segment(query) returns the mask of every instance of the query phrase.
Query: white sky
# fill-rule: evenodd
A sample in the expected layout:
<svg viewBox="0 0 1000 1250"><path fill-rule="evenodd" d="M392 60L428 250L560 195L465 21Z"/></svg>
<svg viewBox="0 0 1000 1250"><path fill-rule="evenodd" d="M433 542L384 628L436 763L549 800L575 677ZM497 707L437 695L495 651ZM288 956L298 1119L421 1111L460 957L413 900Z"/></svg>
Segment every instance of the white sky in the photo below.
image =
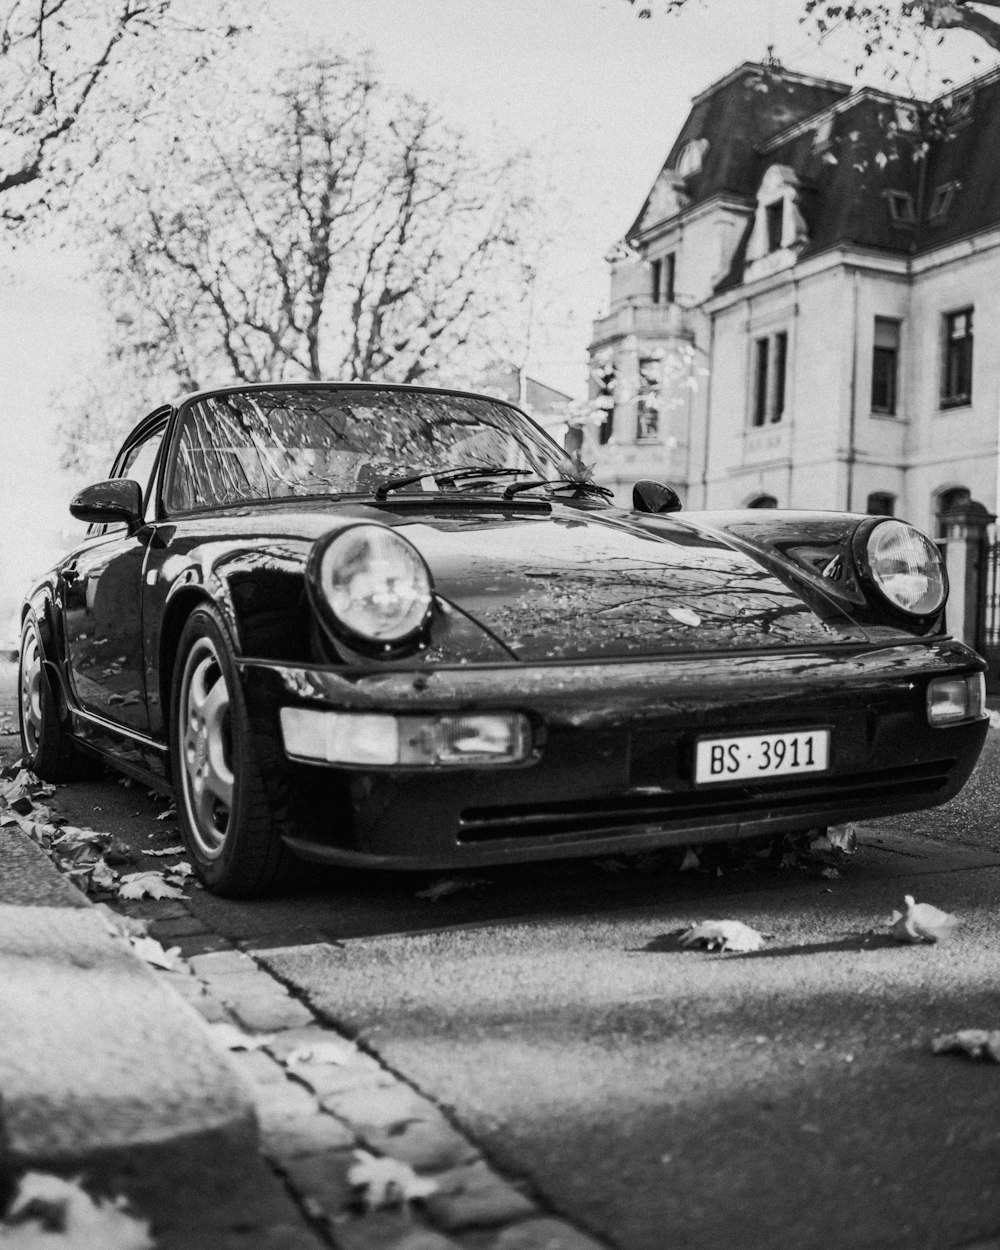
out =
<svg viewBox="0 0 1000 1250"><path fill-rule="evenodd" d="M559 324L530 364L533 375L572 394L584 391L589 325L607 295L603 255L636 215L686 114L690 98L741 61L762 59L770 42L787 68L849 81L854 60L849 41L837 32L820 47L798 22L803 0L690 0L682 16L640 22L624 0L266 0L289 35L372 51L386 79L435 103L441 113L487 149L497 144L526 146L539 153L569 207L550 261L559 292ZM71 485L59 476L51 394L72 385L84 359L100 351L100 310L67 257L38 249L19 257L0 279L0 505L0 642L13 584L19 583L42 563L54 529L63 526ZM953 33L943 45L889 86L900 91L926 92L941 73L964 79L986 68L972 59L983 45ZM885 62L865 72L877 80Z"/></svg>

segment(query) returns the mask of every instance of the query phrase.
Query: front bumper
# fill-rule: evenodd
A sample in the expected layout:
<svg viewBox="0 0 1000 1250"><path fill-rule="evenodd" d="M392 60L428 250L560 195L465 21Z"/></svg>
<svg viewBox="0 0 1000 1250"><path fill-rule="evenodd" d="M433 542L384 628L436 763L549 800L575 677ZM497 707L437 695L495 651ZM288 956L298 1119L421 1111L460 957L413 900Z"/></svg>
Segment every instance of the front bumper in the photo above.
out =
<svg viewBox="0 0 1000 1250"><path fill-rule="evenodd" d="M985 718L938 729L927 724L926 690L931 679L980 672L985 665L969 648L948 639L879 648L608 663L482 666L429 670L348 671L247 660L239 662L250 718L286 800L285 841L305 858L339 864L434 869L608 853L749 837L924 808L947 801L962 788L977 760L988 730ZM540 750L532 762L508 768L373 769L304 765L287 760L281 743L280 710L288 706L402 715L502 711L523 712L537 725ZM830 772L697 787L693 781L694 742L700 736L803 729L821 724L832 727Z"/></svg>

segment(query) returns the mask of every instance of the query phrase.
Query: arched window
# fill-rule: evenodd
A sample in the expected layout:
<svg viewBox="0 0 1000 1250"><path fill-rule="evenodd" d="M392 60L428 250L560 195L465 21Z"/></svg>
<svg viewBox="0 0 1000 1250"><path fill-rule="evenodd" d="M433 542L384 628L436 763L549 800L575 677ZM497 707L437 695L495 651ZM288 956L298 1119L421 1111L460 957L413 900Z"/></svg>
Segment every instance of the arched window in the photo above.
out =
<svg viewBox="0 0 1000 1250"><path fill-rule="evenodd" d="M746 506L752 509L772 509L778 506L777 500L774 496L767 494L760 494L752 499Z"/></svg>
<svg viewBox="0 0 1000 1250"><path fill-rule="evenodd" d="M866 506L866 512L870 515L891 517L895 515L895 509L896 497L891 492L873 492L868 495Z"/></svg>
<svg viewBox="0 0 1000 1250"><path fill-rule="evenodd" d="M971 492L969 488L958 486L943 490L938 493L936 501L936 511L938 523L938 537L944 537L946 532L946 523L945 518L947 514L969 508L972 503Z"/></svg>

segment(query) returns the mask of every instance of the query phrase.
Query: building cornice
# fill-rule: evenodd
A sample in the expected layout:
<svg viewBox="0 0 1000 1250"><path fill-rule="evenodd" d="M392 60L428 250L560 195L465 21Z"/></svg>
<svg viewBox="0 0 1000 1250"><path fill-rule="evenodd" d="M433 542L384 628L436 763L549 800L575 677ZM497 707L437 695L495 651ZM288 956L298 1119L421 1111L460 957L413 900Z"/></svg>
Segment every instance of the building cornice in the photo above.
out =
<svg viewBox="0 0 1000 1250"><path fill-rule="evenodd" d="M907 280L938 268L1000 247L1000 227L994 227L916 256L903 256L847 243L840 243L801 262L792 268L785 268L751 282L741 284L711 296L699 305L707 313L722 311L745 299L752 298L790 284L791 279L800 282L837 268L859 269L889 277Z"/></svg>
<svg viewBox="0 0 1000 1250"><path fill-rule="evenodd" d="M722 210L745 215L753 211L754 202L750 197L740 196L731 192L720 191L675 215L660 221L646 230L642 230L628 236L628 241L638 250L651 244L678 229L683 229L716 211Z"/></svg>

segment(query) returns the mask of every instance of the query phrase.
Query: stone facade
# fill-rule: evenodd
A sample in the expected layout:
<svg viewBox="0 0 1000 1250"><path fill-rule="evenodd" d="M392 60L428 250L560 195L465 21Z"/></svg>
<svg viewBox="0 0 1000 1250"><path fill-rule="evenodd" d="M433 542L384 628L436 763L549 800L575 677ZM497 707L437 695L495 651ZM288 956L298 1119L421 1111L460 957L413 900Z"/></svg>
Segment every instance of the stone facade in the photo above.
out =
<svg viewBox="0 0 1000 1250"><path fill-rule="evenodd" d="M1000 191L991 172L1000 124L1000 74L991 74L928 104L793 74L774 66L743 65L699 96L624 244L611 254L611 311L595 323L591 355L593 420L584 433L583 459L596 459L598 480L614 487L619 503L629 504L631 485L640 476L667 480L694 509L763 506L890 512L940 533L939 513L970 497L996 512L1000 364L988 347L1000 327Z"/></svg>

